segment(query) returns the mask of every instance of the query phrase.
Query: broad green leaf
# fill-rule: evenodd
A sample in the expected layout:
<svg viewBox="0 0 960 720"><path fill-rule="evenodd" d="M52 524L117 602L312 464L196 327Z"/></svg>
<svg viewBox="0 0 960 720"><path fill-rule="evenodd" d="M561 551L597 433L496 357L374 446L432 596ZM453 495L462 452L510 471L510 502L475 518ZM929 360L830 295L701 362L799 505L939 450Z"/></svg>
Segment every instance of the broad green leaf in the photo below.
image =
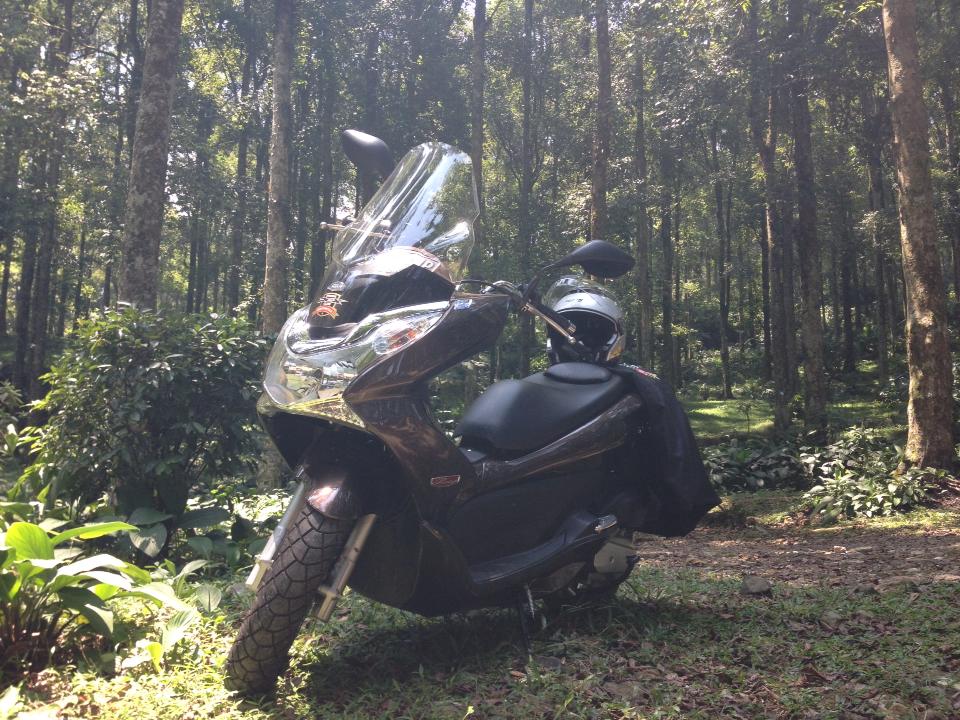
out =
<svg viewBox="0 0 960 720"><path fill-rule="evenodd" d="M0 504L0 513L13 515L14 517L25 518L30 517L34 511L33 507L30 503L20 502L2 501Z"/></svg>
<svg viewBox="0 0 960 720"><path fill-rule="evenodd" d="M187 545L202 557L209 558L213 552L214 544L212 540L204 536L192 536L187 539Z"/></svg>
<svg viewBox="0 0 960 720"><path fill-rule="evenodd" d="M184 529L203 529L215 526L230 519L231 515L228 511L222 508L204 508L185 512L179 519L178 526Z"/></svg>
<svg viewBox="0 0 960 720"><path fill-rule="evenodd" d="M54 518L48 517L41 520L38 524L42 529L49 533L57 532L62 527L68 524L68 521L58 518Z"/></svg>
<svg viewBox="0 0 960 720"><path fill-rule="evenodd" d="M127 591L122 594L129 596L138 596L150 600L162 606L167 606L179 610L186 610L191 608L179 598L170 586L160 582L152 582L145 585L139 586L130 591Z"/></svg>
<svg viewBox="0 0 960 720"><path fill-rule="evenodd" d="M60 573L65 574L78 575L87 573L92 570L108 569L119 571L138 583L148 583L151 575L145 570L107 554L98 554L67 565L60 569Z"/></svg>
<svg viewBox="0 0 960 720"><path fill-rule="evenodd" d="M193 560L185 564L181 570L177 573L176 578L178 579L187 577L201 568L208 564L208 561L196 559L198 560Z"/></svg>
<svg viewBox="0 0 960 720"><path fill-rule="evenodd" d="M110 572L94 570L86 573L85 576L97 581L100 584L104 584L115 587L119 589L128 590L132 589L133 585L132 581L126 576Z"/></svg>
<svg viewBox="0 0 960 720"><path fill-rule="evenodd" d="M153 641L146 644L145 648L149 654L155 670L159 674L162 669L162 660L164 652L162 644L156 641Z"/></svg>
<svg viewBox="0 0 960 720"><path fill-rule="evenodd" d="M19 697L20 690L18 686L11 685L0 696L0 720L13 720L17 715L20 706Z"/></svg>
<svg viewBox="0 0 960 720"><path fill-rule="evenodd" d="M94 593L84 588L74 587L68 587L62 589L58 594L64 606L77 612L88 622L93 630L102 636L111 636L113 629L113 615L106 607L103 600Z"/></svg>
<svg viewBox="0 0 960 720"><path fill-rule="evenodd" d="M162 524L157 524L150 527L144 528L140 530L131 531L129 534L131 541L136 548L149 557L153 558L159 555L163 548L167 538L168 534L167 528Z"/></svg>
<svg viewBox="0 0 960 720"><path fill-rule="evenodd" d="M167 622L164 627L162 635L162 646L165 653L173 648L184 636L188 628L200 618L195 608L188 608L173 614Z"/></svg>
<svg viewBox="0 0 960 720"><path fill-rule="evenodd" d="M217 609L222 599L222 591L215 586L207 584L199 586L196 591L196 598L201 609L206 612L212 612Z"/></svg>
<svg viewBox="0 0 960 720"><path fill-rule="evenodd" d="M35 524L26 522L13 522L7 530L5 536L6 545L16 550L18 558L48 560L54 560L54 546L46 532Z"/></svg>
<svg viewBox="0 0 960 720"><path fill-rule="evenodd" d="M140 527L151 526L172 518L172 514L166 513L147 507L135 508L127 520L130 524Z"/></svg>
<svg viewBox="0 0 960 720"><path fill-rule="evenodd" d="M22 580L21 576L10 573L4 573L0 575L0 599L9 601L14 599L17 595L21 586Z"/></svg>
<svg viewBox="0 0 960 720"><path fill-rule="evenodd" d="M77 538L83 540L95 539L100 537L122 531L126 531L137 530L136 526L120 521L92 524L70 529L57 534L53 537L52 542L55 546L63 542L72 538Z"/></svg>
<svg viewBox="0 0 960 720"><path fill-rule="evenodd" d="M122 589L112 584L100 583L88 588L101 599L105 601L110 599L117 595Z"/></svg>

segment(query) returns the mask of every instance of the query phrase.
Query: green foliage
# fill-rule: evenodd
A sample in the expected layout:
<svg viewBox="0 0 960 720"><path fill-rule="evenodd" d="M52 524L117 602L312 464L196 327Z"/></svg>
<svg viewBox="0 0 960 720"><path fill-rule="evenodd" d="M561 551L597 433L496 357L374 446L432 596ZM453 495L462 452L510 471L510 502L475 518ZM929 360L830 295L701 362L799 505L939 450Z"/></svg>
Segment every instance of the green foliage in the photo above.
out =
<svg viewBox="0 0 960 720"><path fill-rule="evenodd" d="M758 441L740 442L736 440L728 444L703 448L703 459L711 482L719 492L766 489L799 488L807 485L803 467L790 446L777 446Z"/></svg>
<svg viewBox="0 0 960 720"><path fill-rule="evenodd" d="M865 476L838 470L834 476L811 488L804 496L805 507L827 520L849 519L860 516L886 516L905 511L923 502L934 487L928 480L927 473L917 470L899 474Z"/></svg>
<svg viewBox="0 0 960 720"><path fill-rule="evenodd" d="M49 530L50 522L38 524L20 519L6 520L30 515L31 506L18 503L4 503L0 509L5 518L0 525L0 680L9 681L28 671L35 671L46 667L57 653L66 653L77 648L84 638L94 635L110 638L114 630L114 615L109 602L115 598L137 595L157 604L164 604L163 596L152 590L151 576L148 572L108 554L88 552L75 542L92 540L134 528L126 523L114 521L87 524L63 530Z"/></svg>
<svg viewBox="0 0 960 720"><path fill-rule="evenodd" d="M37 459L22 476L18 489L25 493L40 491L48 501L58 496L87 504L108 492L122 514L127 515L143 507L177 518L186 511L188 494L193 486L235 476L249 465L249 452L254 449L253 415L256 384L267 345L245 320L220 316L166 316L130 308L105 312L81 324L46 377L51 391L36 407L50 416L45 426L33 431L32 444ZM153 539L163 545L159 530L153 530ZM156 529L156 517L149 526Z"/></svg>
<svg viewBox="0 0 960 720"><path fill-rule="evenodd" d="M834 520L864 516L868 517L889 515L907 510L921 503L934 487L929 478L934 471L915 468L901 473L898 469L901 458L900 449L892 445L877 431L859 428L854 428L845 432L834 442L824 448L800 447L800 459L807 473L816 484L804 495L804 504L809 511L827 520Z"/></svg>

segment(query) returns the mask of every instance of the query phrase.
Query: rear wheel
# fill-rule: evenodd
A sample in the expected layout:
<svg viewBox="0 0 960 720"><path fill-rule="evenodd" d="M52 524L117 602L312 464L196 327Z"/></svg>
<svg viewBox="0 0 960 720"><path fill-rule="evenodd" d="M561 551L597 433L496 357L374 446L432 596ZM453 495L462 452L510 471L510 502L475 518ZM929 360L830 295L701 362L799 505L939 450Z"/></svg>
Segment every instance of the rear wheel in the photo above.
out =
<svg viewBox="0 0 960 720"><path fill-rule="evenodd" d="M288 653L316 597L321 584L329 580L333 568L341 554L354 522L327 518L306 505L282 540L272 563L259 587L252 606L245 616L226 663L226 686L243 694L257 694L269 691L286 668L289 661Z"/></svg>

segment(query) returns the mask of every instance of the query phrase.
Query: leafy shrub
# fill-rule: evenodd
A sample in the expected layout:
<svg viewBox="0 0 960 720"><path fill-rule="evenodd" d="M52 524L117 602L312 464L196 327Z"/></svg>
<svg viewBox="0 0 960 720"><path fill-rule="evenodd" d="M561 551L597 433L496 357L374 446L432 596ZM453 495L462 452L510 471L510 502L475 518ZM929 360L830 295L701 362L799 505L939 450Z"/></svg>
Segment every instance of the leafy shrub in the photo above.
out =
<svg viewBox="0 0 960 720"><path fill-rule="evenodd" d="M152 582L148 572L108 554L84 554L83 549L69 546L78 541L86 541L134 528L123 522L93 523L51 533L32 521L1 522L0 543L0 679L6 682L27 671L35 671L47 666L56 652L62 652L76 646L84 636L97 635L109 638L113 632L113 614L108 603L115 597L136 595L158 604L165 604L174 597L169 587ZM24 516L30 514L30 504L2 503L4 515Z"/></svg>
<svg viewBox="0 0 960 720"><path fill-rule="evenodd" d="M703 458L710 480L718 491L726 492L750 490L806 487L806 479L803 467L790 446L769 446L763 443L734 441L728 444L703 448Z"/></svg>
<svg viewBox="0 0 960 720"><path fill-rule="evenodd" d="M63 497L74 503L86 504L107 493L124 517L141 507L178 519L186 510L189 490L199 483L234 476L248 467L253 449L254 400L266 345L246 320L219 316L163 316L131 308L100 314L80 326L45 377L51 389L37 407L50 416L45 426L31 430L36 459L20 479L19 490L41 492L41 498Z"/></svg>
<svg viewBox="0 0 960 720"><path fill-rule="evenodd" d="M865 476L843 471L838 468L835 475L810 489L804 496L804 501L810 511L821 516L826 520L835 520L843 518L885 516L904 511L922 502L933 487L926 478L926 473L917 471L895 474Z"/></svg>
<svg viewBox="0 0 960 720"><path fill-rule="evenodd" d="M874 477L887 474L891 470L895 468L899 458L899 449L891 444L878 431L864 428L852 428L845 431L832 443L822 448L803 446L799 448L799 457L805 471L815 484L830 478L849 473L863 477Z"/></svg>
<svg viewBox="0 0 960 720"><path fill-rule="evenodd" d="M815 484L804 496L804 503L809 511L827 520L865 516L889 515L907 510L923 501L934 486L929 480L932 470L915 468L902 473L897 470L901 459L901 450L887 441L879 432L870 429L852 428L843 433L837 440L824 448L800 447L800 459Z"/></svg>

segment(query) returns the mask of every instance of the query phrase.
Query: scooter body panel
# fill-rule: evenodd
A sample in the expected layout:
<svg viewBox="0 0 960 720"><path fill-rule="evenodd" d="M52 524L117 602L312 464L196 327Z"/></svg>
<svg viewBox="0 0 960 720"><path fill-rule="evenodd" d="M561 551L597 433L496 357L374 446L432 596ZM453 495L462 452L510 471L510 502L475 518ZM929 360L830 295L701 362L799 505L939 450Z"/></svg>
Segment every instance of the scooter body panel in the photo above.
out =
<svg viewBox="0 0 960 720"><path fill-rule="evenodd" d="M366 369L344 392L343 399L362 422L365 430L345 428L335 422L305 421L325 425L310 450L320 468L328 450L331 462L347 469L338 485L378 516L350 581L351 588L381 603L428 615L511 603L525 584L568 565L589 563L605 539L593 526L622 487L611 458L637 432L638 397L627 393L612 406L558 440L519 457L499 458L476 452L474 461L444 433L433 418L428 401L428 382L447 369L495 343L506 322L510 299L498 294L455 294L447 311L429 333ZM378 470L362 448L373 436L390 458ZM344 450L353 442L358 451Z"/></svg>

